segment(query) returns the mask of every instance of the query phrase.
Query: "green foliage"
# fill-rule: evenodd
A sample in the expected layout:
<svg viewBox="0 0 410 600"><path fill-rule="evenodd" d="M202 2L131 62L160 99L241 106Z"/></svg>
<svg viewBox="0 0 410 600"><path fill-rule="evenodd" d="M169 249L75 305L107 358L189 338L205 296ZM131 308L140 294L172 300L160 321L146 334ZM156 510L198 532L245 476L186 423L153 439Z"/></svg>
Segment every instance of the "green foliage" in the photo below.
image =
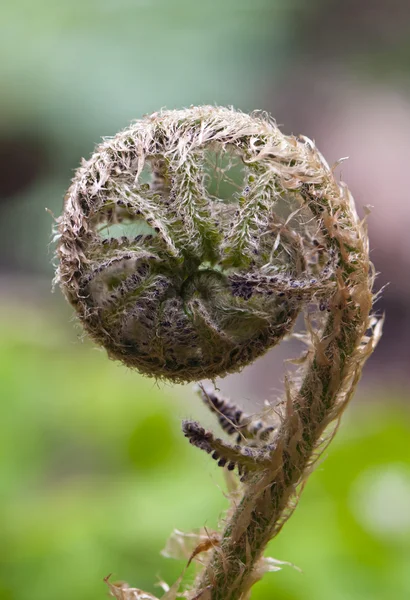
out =
<svg viewBox="0 0 410 600"><path fill-rule="evenodd" d="M2 539L0 550L0 600L95 600L108 596L102 580L107 574L153 592L152 582L159 576L172 583L182 570L184 564L158 557L173 527L188 530L205 525L212 530L227 504L219 485L224 489L218 468L186 443L180 431L180 419L190 414L203 419L199 402L189 388L159 386L107 360L106 354L78 341L57 325L65 320L60 316L3 306L1 311L0 374L3 409L0 424L0 523ZM282 572L269 574L255 587L252 599L299 600L403 600L410 596L410 520L407 508L410 504L410 418L404 407L393 403L390 391L376 401L371 397L350 409L334 442L309 482L294 516L268 550L273 557L294 563L303 570L302 574L286 566Z"/></svg>

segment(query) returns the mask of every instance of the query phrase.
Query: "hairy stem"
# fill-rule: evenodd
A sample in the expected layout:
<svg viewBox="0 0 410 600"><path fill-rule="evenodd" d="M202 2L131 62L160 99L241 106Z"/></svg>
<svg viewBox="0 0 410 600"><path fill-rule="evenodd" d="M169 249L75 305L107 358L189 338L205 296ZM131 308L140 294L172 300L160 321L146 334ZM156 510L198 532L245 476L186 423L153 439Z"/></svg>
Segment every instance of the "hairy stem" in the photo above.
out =
<svg viewBox="0 0 410 600"><path fill-rule="evenodd" d="M227 524L223 533L220 548L214 552L207 567L198 582L194 594L216 600L244 600L257 577L256 567L268 543L281 529L291 511L290 502L307 475L322 442L323 433L326 427L340 416L358 381L363 361L371 350L365 343L365 333L369 326L369 313L372 302L372 277L369 268L366 239L360 226L349 212L349 204L344 205L344 227L329 231L322 221L322 229L331 245L339 250L340 256L338 268L338 288L329 301L329 316L321 334L314 339L311 358L298 390L287 389L286 411L271 458L270 468L254 476L246 485L240 502ZM311 210L319 215L325 208L326 202L317 203L310 200ZM355 232L355 246L352 246L352 231ZM347 251L347 231L349 238L349 247Z"/></svg>

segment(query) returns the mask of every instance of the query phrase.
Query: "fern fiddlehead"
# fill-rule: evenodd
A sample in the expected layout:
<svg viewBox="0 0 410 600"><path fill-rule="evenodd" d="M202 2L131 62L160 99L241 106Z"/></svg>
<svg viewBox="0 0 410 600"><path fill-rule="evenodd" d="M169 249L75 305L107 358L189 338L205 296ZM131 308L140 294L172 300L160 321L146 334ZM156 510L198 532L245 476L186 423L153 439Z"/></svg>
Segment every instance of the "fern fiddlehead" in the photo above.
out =
<svg viewBox="0 0 410 600"><path fill-rule="evenodd" d="M367 236L347 188L335 180L333 173L310 140L283 135L265 114L248 115L219 107L195 107L179 111L165 111L146 117L97 147L93 156L78 169L66 197L63 215L58 219L58 268L56 278L90 336L107 349L109 355L149 376L183 382L223 376L243 368L290 333L300 312L305 313L307 349L299 375L288 381L279 421L266 431L276 430L274 443L269 439L263 448L228 445L194 422L184 422L184 433L194 445L213 455L220 465L232 469L237 463L243 484L243 496L222 534L220 549L214 550L190 597L217 600L245 599L253 582L260 576L261 557L268 540L281 529L296 489L310 469L327 426L339 418L358 381L362 367L380 335L380 326L371 318L373 274L369 260ZM230 433L242 423L240 413L216 397L207 403L213 412L219 412L221 426ZM120 223L139 235L109 237ZM220 192L220 184L227 181L236 191L226 198ZM150 182L143 181L148 170Z"/></svg>
<svg viewBox="0 0 410 600"><path fill-rule="evenodd" d="M158 114L137 122L128 129L100 145L92 157L77 172L67 196L64 213L60 221L59 267L58 278L68 299L75 307L84 325L93 338L107 349L110 355L147 374L179 381L189 381L215 377L240 369L280 341L291 329L301 308L308 300L320 296L329 285L332 272L322 256L320 261L311 239L304 235L303 226L312 216L296 194L288 194L291 181L278 174L273 157L290 176L295 170L295 148L284 147L268 120L223 109L205 107ZM227 203L212 196L207 189L207 159L211 153L223 159L230 156L239 161L242 169L243 185ZM134 237L109 238L104 236L116 223L145 225L144 233ZM145 166L151 172L151 185L139 181ZM293 231L289 217L293 211L298 230Z"/></svg>

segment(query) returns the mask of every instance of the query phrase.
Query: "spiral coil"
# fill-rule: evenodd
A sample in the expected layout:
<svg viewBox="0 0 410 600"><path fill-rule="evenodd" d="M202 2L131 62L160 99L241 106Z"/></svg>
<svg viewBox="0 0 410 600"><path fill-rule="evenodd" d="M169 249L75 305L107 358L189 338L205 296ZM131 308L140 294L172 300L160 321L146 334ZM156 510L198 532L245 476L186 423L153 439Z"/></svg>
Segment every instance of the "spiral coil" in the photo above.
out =
<svg viewBox="0 0 410 600"><path fill-rule="evenodd" d="M285 136L265 114L247 115L230 109L206 106L156 113L136 122L111 139L106 139L77 171L66 197L63 214L58 220L58 266L56 278L89 334L115 358L147 375L183 382L217 377L237 371L267 351L290 332L302 308L312 303L324 310L335 285L339 253L322 226L326 210L316 201L327 193L340 194L329 168L308 139ZM227 196L219 192L225 183L233 192ZM121 230L127 235L110 235Z"/></svg>

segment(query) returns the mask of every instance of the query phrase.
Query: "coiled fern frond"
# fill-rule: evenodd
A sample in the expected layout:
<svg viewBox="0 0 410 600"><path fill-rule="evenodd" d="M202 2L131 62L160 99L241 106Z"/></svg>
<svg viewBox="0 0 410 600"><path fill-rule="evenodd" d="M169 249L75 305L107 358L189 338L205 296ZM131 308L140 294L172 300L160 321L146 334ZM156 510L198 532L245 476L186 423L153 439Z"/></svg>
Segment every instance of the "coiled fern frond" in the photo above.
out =
<svg viewBox="0 0 410 600"><path fill-rule="evenodd" d="M333 246L326 244L324 234L316 217L317 199L309 188L318 184L320 162L313 163L310 143L283 136L274 123L263 114L251 116L223 108L201 107L178 111L167 111L149 116L98 146L93 156L79 168L66 197L64 213L59 222L60 241L58 250L60 261L57 278L88 332L116 358L148 375L180 381L189 381L220 376L240 369L275 345L291 330L302 306L325 299L335 282L337 262ZM225 197L219 193L225 184Z"/></svg>
<svg viewBox="0 0 410 600"><path fill-rule="evenodd" d="M58 267L56 278L89 334L115 358L145 374L178 382L212 379L243 368L290 333L300 312L305 316L306 332L302 337L306 345L298 375L286 379L284 399L275 412L275 422L254 424L234 405L202 389L204 402L216 413L225 432L238 434L234 447L190 420L183 423L184 434L192 444L211 454L221 467L239 472L241 495L218 541L199 546L213 552L188 597L203 600L246 600L251 587L264 571L262 555L268 541L279 532L290 513L298 486L304 482L322 447L327 426L338 421L357 384L364 362L373 350L381 333L381 323L371 316L374 274L369 258L366 225L360 221L347 186L339 182L313 143L305 137L284 136L269 117L262 113L247 115L230 109L206 106L156 113L132 124L129 128L100 144L90 159L79 168L68 191L62 216L58 220ZM129 597L113 585L110 591L120 599ZM174 599L177 586L173 586L166 599Z"/></svg>

